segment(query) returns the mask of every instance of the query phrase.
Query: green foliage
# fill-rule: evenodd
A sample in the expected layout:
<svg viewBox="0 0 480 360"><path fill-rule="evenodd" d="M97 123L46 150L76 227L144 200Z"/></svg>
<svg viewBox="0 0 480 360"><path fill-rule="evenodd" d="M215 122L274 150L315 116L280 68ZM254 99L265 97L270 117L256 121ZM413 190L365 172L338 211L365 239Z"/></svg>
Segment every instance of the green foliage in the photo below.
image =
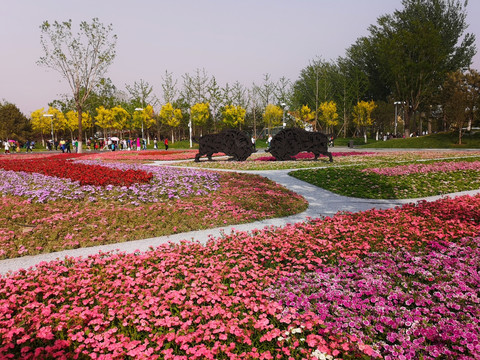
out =
<svg viewBox="0 0 480 360"><path fill-rule="evenodd" d="M312 170L299 170L289 174L294 177L341 195L360 198L379 199L399 199L416 198L439 195L462 191L478 189L480 185L480 178L477 171L472 170L464 171L436 172L398 176L388 176L367 172L362 172L363 167L335 167ZM468 159L472 161L479 158Z"/></svg>
<svg viewBox="0 0 480 360"><path fill-rule="evenodd" d="M443 133L438 133L424 136L392 139L385 141L378 141L374 142L372 141L367 145L363 145L364 148L404 148L427 149L455 148L462 149L474 148L476 149L480 148L480 132L465 133L462 138L462 144L458 145L458 134L454 132L445 132ZM341 144L337 141L341 139L336 139L336 144L340 145Z"/></svg>
<svg viewBox="0 0 480 360"><path fill-rule="evenodd" d="M7 102L1 103L0 101L0 139L5 140L11 139L23 142L30 138L32 130L31 125L27 118L21 112L16 105Z"/></svg>

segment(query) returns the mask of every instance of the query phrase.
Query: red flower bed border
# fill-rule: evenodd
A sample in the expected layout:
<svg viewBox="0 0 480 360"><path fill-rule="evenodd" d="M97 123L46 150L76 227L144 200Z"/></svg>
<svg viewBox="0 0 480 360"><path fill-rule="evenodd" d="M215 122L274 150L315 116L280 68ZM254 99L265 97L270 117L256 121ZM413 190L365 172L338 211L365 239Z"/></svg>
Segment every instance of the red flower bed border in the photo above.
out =
<svg viewBox="0 0 480 360"><path fill-rule="evenodd" d="M52 156L33 159L0 159L0 168L7 170L20 172L37 173L50 176L78 181L83 185L108 186L106 185L123 186L129 186L136 183L147 183L153 178L153 174L140 170L123 170L110 168L99 165L89 165L72 162L72 159L81 157L81 154L71 154L65 155L61 154Z"/></svg>

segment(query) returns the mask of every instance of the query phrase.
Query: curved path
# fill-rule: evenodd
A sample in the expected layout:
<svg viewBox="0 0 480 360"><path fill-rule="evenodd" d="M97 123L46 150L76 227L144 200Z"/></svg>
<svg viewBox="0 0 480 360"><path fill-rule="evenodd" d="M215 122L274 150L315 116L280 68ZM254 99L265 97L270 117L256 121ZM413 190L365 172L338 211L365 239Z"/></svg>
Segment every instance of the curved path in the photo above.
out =
<svg viewBox="0 0 480 360"><path fill-rule="evenodd" d="M268 178L303 196L309 203L307 210L298 214L282 218L269 219L250 223L170 235L166 236L92 247L82 248L32 256L26 256L12 259L0 260L0 274L5 274L9 272L28 268L40 263L69 257L87 256L101 252L113 251L117 250L124 252L146 251L161 244L171 242L178 242L182 240L194 240L204 244L210 237L216 237L236 231L248 231L265 227L285 225L306 220L308 218L315 218L333 215L340 211L356 212L374 208L379 209L392 208L403 204L420 200L434 201L446 196L437 196L419 199L395 200L385 200L363 199L340 196L287 175L291 170L269 170L267 171L244 171L242 172L258 174ZM480 189L448 195L450 196L471 195L480 193ZM159 161L158 165L165 164Z"/></svg>

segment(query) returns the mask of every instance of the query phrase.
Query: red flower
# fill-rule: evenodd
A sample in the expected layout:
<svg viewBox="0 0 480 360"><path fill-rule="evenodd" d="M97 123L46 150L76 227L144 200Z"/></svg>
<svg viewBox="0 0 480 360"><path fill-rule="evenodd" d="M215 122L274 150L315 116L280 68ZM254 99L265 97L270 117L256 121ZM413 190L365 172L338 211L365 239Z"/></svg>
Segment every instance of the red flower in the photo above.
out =
<svg viewBox="0 0 480 360"><path fill-rule="evenodd" d="M88 185L105 186L109 185L120 186L129 186L135 183L147 183L153 178L153 174L140 170L126 170L114 169L98 165L90 165L71 162L72 158L79 158L82 154L57 155L48 157L24 159L4 159L0 160L0 168L7 170L28 172L29 173L38 173L51 176L79 181L81 185Z"/></svg>

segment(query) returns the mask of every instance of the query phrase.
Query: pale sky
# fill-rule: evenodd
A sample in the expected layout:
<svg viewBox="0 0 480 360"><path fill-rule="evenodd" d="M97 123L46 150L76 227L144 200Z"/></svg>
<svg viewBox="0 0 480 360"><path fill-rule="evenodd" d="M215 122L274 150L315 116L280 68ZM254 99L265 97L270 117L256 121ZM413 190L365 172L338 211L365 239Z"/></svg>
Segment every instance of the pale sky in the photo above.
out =
<svg viewBox="0 0 480 360"><path fill-rule="evenodd" d="M157 98L162 96L161 86L165 71L172 72L180 87L184 73L194 74L197 69L204 69L209 77L215 76L220 86L238 81L249 89L253 82L261 84L264 74L270 74L273 82L284 76L294 82L310 61L319 58L329 61L345 55L345 51L359 37L368 35L368 25L375 24L378 17L402 8L400 0L162 0L0 0L0 100L14 103L28 118L33 110L47 108L49 102L61 98L61 94L71 94L68 84L57 72L37 65L38 58L43 55L40 43L40 26L44 20L61 22L71 19L76 33L80 22L97 17L102 24L113 24L113 33L118 36L115 61L106 74L118 89L125 90L125 84L132 85L142 79L152 85ZM470 0L468 7L468 32L476 34L476 47L480 52L480 0ZM473 68L480 70L480 54L474 57Z"/></svg>

